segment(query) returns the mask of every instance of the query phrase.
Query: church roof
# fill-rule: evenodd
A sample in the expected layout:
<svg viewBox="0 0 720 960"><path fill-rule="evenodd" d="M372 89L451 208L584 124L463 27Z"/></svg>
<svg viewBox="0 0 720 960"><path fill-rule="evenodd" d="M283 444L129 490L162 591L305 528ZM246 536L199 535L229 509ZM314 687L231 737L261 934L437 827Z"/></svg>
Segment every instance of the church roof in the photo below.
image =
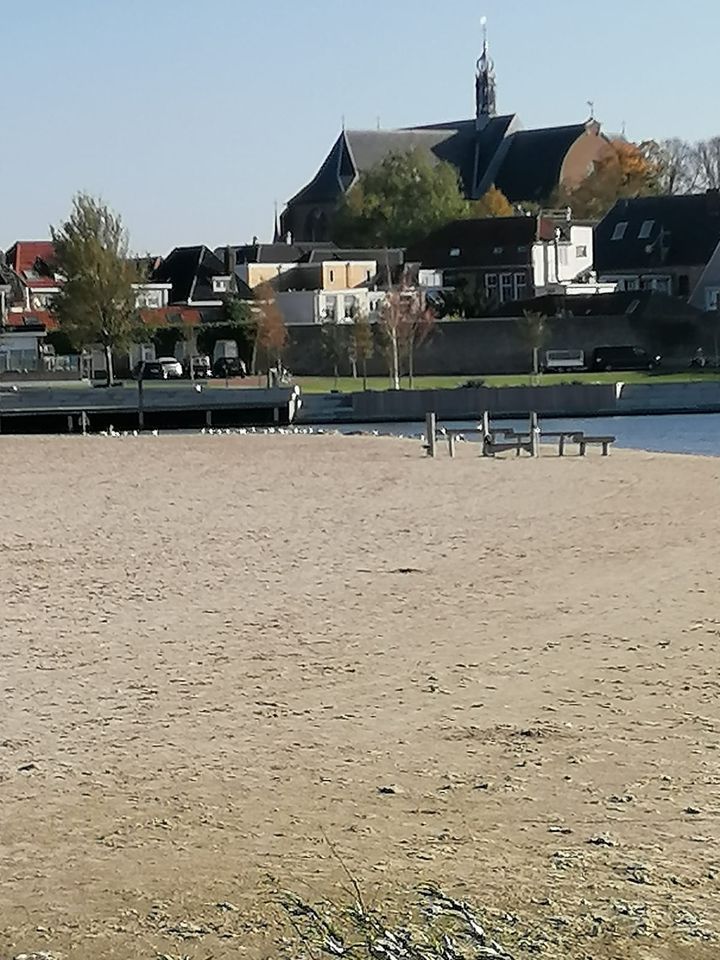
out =
<svg viewBox="0 0 720 960"><path fill-rule="evenodd" d="M496 186L512 201L541 201L549 197L558 184L563 163L570 148L586 131L585 123L565 126L516 132L512 137L509 149L494 180Z"/></svg>
<svg viewBox="0 0 720 960"><path fill-rule="evenodd" d="M457 169L466 197L478 197L485 193L494 182L511 201L546 199L558 184L563 163L569 149L585 131L585 125L581 124L526 131L521 129L518 117L512 114L489 118L479 133L474 120L469 120L396 130L347 130L342 132L313 180L293 197L290 203L329 203L343 195L359 175L382 162L391 155L420 150L434 162L447 162Z"/></svg>

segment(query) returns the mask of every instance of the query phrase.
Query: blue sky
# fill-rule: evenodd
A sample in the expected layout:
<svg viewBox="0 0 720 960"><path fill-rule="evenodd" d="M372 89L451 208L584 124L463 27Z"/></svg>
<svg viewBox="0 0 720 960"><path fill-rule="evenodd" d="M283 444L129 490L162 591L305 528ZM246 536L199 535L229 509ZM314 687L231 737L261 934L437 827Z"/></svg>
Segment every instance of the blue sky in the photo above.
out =
<svg viewBox="0 0 720 960"><path fill-rule="evenodd" d="M565 0L389 0L148 0L0 0L0 81L4 92L0 141L0 248L18 239L40 239L68 210L72 194L81 188L101 195L124 216L134 250L165 254L174 244L246 242L255 234L269 240L275 199L282 204L312 176L345 121L348 127L398 126L471 116L473 108L473 72L481 41L480 18L487 14L498 76L500 112L518 112L526 127L582 121L591 99L606 131L619 131L624 121L632 139L677 135L692 139L720 133L720 116L715 97L720 5L716 0L607 0L594 4Z"/></svg>

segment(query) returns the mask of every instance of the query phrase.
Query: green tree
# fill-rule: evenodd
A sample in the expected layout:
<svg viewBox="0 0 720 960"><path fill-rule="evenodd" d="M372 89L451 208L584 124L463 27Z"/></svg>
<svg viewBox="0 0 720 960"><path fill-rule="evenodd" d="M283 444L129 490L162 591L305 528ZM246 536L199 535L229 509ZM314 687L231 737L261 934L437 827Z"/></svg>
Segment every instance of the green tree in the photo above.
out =
<svg viewBox="0 0 720 960"><path fill-rule="evenodd" d="M120 218L98 199L80 192L74 199L69 218L57 227L50 227L54 245L57 269L64 279L60 291L54 299L53 309L60 328L79 349L99 343L105 351L107 384L113 383L113 351L127 346L137 329L136 295L133 285L141 279L137 266L129 257L128 237Z"/></svg>
<svg viewBox="0 0 720 960"><path fill-rule="evenodd" d="M410 245L446 223L467 215L468 205L463 196L456 170L447 163L432 163L424 153L417 151L390 155L377 165L361 174L359 181L347 194L334 220L332 239L342 245L365 247L396 247Z"/></svg>
<svg viewBox="0 0 720 960"><path fill-rule="evenodd" d="M474 218L485 218L508 217L513 216L515 211L512 205L503 192L493 185L480 199L470 203L469 208L469 215Z"/></svg>
<svg viewBox="0 0 720 960"><path fill-rule="evenodd" d="M375 352L375 342L372 324L366 312L358 312L354 318L350 335L350 348L351 356L356 364L360 363L363 375L363 389L367 391L367 364Z"/></svg>
<svg viewBox="0 0 720 960"><path fill-rule="evenodd" d="M258 332L259 314L255 305L233 294L229 294L224 301L224 327L230 332L230 339L238 340L250 349L250 357L249 370L252 376L256 373L258 342Z"/></svg>

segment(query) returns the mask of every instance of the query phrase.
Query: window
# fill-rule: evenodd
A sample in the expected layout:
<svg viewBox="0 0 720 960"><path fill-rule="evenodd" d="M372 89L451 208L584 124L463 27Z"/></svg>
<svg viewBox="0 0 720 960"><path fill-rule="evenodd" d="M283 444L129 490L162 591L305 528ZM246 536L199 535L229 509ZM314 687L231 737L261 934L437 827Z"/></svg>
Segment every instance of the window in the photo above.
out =
<svg viewBox="0 0 720 960"><path fill-rule="evenodd" d="M485 288L488 299L493 300L497 300L498 290L498 274L487 274L485 277Z"/></svg>
<svg viewBox="0 0 720 960"><path fill-rule="evenodd" d="M329 272L329 283L333 283L335 279L335 271L331 269Z"/></svg>
<svg viewBox="0 0 720 960"><path fill-rule="evenodd" d="M706 307L707 311L714 310L718 310L720 307L720 288L716 287L707 288L705 293Z"/></svg>
<svg viewBox="0 0 720 960"><path fill-rule="evenodd" d="M576 245L576 257L580 259L587 258L588 254L586 245Z"/></svg>
<svg viewBox="0 0 720 960"><path fill-rule="evenodd" d="M519 245L517 248L517 252L520 253L526 253L529 249L530 248L526 245Z"/></svg>
<svg viewBox="0 0 720 960"><path fill-rule="evenodd" d="M655 222L654 220L647 220L643 222L638 235L639 239L648 239L650 236L654 226Z"/></svg>
<svg viewBox="0 0 720 960"><path fill-rule="evenodd" d="M617 223L610 240L617 241L621 240L624 238L628 225L627 221L622 221Z"/></svg>
<svg viewBox="0 0 720 960"><path fill-rule="evenodd" d="M225 293L229 291L230 287L230 277L221 277L213 277L212 284L213 293Z"/></svg>
<svg viewBox="0 0 720 960"><path fill-rule="evenodd" d="M452 248L449 252L450 257L459 257L461 252L460 248Z"/></svg>
<svg viewBox="0 0 720 960"><path fill-rule="evenodd" d="M688 275L678 275L678 296L685 297L689 297L690 293L690 280Z"/></svg>
<svg viewBox="0 0 720 960"><path fill-rule="evenodd" d="M141 308L156 309L162 307L162 291L158 290L139 290L136 295L136 307Z"/></svg>
<svg viewBox="0 0 720 960"><path fill-rule="evenodd" d="M370 270L366 270L366 280L367 282L371 281L372 277L372 271Z"/></svg>
<svg viewBox="0 0 720 960"><path fill-rule="evenodd" d="M321 319L334 322L336 318L337 297L324 297L320 304L321 310Z"/></svg>
<svg viewBox="0 0 720 960"><path fill-rule="evenodd" d="M503 253L504 249L502 246L498 246L493 249L493 254L496 255L500 255Z"/></svg>
<svg viewBox="0 0 720 960"><path fill-rule="evenodd" d="M347 319L351 319L355 317L358 311L358 301L356 297L352 295L344 295L344 317Z"/></svg>
<svg viewBox="0 0 720 960"><path fill-rule="evenodd" d="M525 273L515 273L514 278L514 300L521 300L526 296L527 288L527 278Z"/></svg>
<svg viewBox="0 0 720 960"><path fill-rule="evenodd" d="M500 298L503 303L513 299L513 275L510 273L502 273L500 280Z"/></svg>

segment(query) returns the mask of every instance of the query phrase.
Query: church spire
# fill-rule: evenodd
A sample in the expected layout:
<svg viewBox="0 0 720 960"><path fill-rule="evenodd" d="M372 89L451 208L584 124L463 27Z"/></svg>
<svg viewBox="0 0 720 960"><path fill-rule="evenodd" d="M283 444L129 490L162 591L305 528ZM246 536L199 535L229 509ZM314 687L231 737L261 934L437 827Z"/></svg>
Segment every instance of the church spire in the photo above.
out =
<svg viewBox="0 0 720 960"><path fill-rule="evenodd" d="M487 20L484 16L482 20L483 30L483 49L481 57L477 60L476 83L476 127L478 131L482 130L491 118L496 115L496 82L494 64L489 54L487 27Z"/></svg>

